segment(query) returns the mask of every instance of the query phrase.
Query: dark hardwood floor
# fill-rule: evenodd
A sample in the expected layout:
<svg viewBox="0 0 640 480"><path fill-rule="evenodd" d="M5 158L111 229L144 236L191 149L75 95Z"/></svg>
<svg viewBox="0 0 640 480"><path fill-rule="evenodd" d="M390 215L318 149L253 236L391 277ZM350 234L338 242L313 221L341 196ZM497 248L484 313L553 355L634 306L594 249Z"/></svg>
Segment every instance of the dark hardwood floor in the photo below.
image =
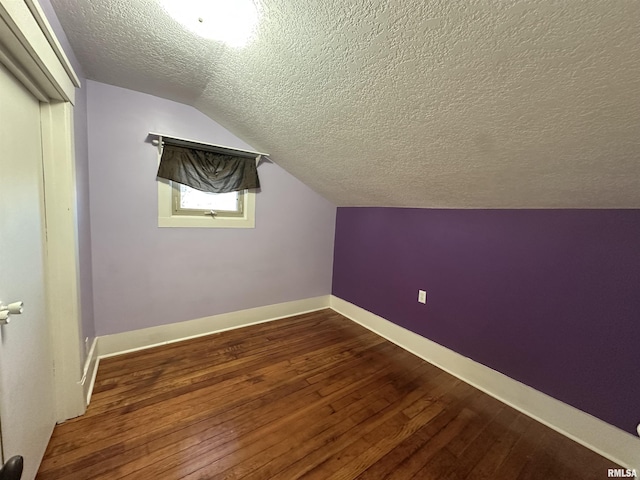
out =
<svg viewBox="0 0 640 480"><path fill-rule="evenodd" d="M86 415L56 426L37 479L133 479L137 480L210 479L438 479L546 480L603 479L614 464L332 311L326 310L101 360L92 401Z"/></svg>

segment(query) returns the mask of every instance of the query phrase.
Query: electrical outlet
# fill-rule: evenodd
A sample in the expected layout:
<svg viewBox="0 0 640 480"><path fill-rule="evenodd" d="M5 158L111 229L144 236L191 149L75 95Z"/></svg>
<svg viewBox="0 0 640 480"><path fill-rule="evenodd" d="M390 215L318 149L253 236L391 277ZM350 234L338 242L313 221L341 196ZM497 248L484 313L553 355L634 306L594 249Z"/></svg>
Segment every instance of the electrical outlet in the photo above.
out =
<svg viewBox="0 0 640 480"><path fill-rule="evenodd" d="M419 290L418 297L418 302L424 304L426 304L427 298L426 293L427 292L423 290Z"/></svg>

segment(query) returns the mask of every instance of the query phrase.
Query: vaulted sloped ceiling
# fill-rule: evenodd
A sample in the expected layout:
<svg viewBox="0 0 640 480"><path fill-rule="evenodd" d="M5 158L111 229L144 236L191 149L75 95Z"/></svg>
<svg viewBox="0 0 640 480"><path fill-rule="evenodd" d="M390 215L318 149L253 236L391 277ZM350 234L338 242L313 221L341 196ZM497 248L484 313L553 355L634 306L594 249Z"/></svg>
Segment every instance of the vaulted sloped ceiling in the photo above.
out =
<svg viewBox="0 0 640 480"><path fill-rule="evenodd" d="M153 0L51 0L72 45L89 78L191 104L261 151L270 151L275 162L338 205L474 208L573 207L640 207L640 1L634 0L396 0L324 0L320 1L260 0L261 17L255 40L242 50L199 38L178 24Z"/></svg>

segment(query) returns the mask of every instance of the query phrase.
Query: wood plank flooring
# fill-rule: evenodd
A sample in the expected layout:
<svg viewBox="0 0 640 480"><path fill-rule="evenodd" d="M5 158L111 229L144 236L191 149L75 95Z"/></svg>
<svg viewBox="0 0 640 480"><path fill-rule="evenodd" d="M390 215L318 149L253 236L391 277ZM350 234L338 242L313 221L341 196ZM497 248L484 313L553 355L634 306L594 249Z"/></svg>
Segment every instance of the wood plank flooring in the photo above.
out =
<svg viewBox="0 0 640 480"><path fill-rule="evenodd" d="M92 401L86 415L56 427L38 475L38 480L75 479L195 480L200 479L412 479L460 480L465 479L545 480L602 479L616 465L328 309L308 314L101 360Z"/></svg>

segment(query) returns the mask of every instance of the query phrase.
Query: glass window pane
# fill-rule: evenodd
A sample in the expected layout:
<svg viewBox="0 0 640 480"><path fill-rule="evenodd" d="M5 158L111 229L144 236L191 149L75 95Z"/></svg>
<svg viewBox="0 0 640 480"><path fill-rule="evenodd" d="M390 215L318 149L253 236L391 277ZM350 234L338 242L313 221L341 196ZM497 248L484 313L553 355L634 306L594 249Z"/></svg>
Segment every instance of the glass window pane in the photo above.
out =
<svg viewBox="0 0 640 480"><path fill-rule="evenodd" d="M185 209L224 211L238 211L238 196L239 192L219 193L215 193L203 192L184 185L180 185L180 208Z"/></svg>

